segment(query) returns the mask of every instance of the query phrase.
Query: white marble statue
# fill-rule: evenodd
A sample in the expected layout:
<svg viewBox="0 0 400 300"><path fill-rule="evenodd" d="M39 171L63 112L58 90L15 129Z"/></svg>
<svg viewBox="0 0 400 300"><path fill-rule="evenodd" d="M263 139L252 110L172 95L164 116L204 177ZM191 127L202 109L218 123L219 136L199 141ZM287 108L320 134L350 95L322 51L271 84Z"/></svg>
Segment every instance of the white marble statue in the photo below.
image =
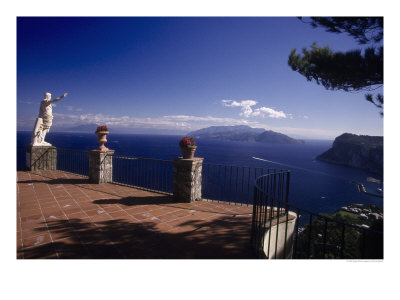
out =
<svg viewBox="0 0 400 300"><path fill-rule="evenodd" d="M47 92L43 100L41 101L40 106L38 118L36 120L31 139L31 146L51 146L51 144L45 141L45 136L49 131L52 124L53 117L52 110L52 104L58 101L67 96L67 93L65 93L61 96L55 99L51 100L51 94Z"/></svg>

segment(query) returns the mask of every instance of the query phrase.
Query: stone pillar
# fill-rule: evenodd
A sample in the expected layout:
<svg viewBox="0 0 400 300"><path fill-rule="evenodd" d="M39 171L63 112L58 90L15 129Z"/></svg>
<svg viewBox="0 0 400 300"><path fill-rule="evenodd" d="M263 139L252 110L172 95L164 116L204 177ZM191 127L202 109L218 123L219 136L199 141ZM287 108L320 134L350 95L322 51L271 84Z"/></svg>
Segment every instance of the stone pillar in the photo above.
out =
<svg viewBox="0 0 400 300"><path fill-rule="evenodd" d="M27 157L26 161L28 169L32 171L41 170L56 170L57 166L57 148L53 146L28 146Z"/></svg>
<svg viewBox="0 0 400 300"><path fill-rule="evenodd" d="M112 156L115 151L113 150L104 151L96 150L89 150L89 181L96 184L110 182L112 181L112 168L113 170L112 161Z"/></svg>
<svg viewBox="0 0 400 300"><path fill-rule="evenodd" d="M203 158L196 158L190 159L176 158L174 159L173 182L173 195L175 200L179 202L192 202L197 200L201 200L202 196L202 170Z"/></svg>

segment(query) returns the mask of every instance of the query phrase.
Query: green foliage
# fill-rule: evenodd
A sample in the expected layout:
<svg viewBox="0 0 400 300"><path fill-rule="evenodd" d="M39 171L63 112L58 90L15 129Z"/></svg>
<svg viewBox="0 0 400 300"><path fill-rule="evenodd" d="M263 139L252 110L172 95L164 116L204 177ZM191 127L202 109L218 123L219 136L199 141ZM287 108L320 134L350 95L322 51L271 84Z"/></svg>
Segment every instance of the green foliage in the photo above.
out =
<svg viewBox="0 0 400 300"><path fill-rule="evenodd" d="M380 47L376 52L374 48L369 48L362 54L360 50L349 51L344 53L331 51L328 47L318 47L315 43L311 46L311 50L304 48L301 55L296 53L295 48L290 54L288 63L294 71L296 71L305 76L308 81L315 80L318 84L322 84L326 89L337 90L352 91L356 90L367 89L371 86L383 83L383 47Z"/></svg>
<svg viewBox="0 0 400 300"><path fill-rule="evenodd" d="M338 33L347 33L354 38L361 44L366 44L372 42L380 42L383 38L383 17L312 17L310 23L313 28L321 27L325 27L327 32ZM301 20L303 18L298 18Z"/></svg>
<svg viewBox="0 0 400 300"><path fill-rule="evenodd" d="M360 258L360 253L358 245L358 241L361 235L359 231L352 227L342 225L341 223L329 221L325 221L325 219L319 218L313 221L311 226L307 225L304 231L300 235L299 241L300 245L299 257L305 258L324 259L339 259L337 258L351 259ZM341 216L337 216L337 220L342 221Z"/></svg>
<svg viewBox="0 0 400 300"><path fill-rule="evenodd" d="M309 82L313 80L318 84L322 85L327 89L333 90L356 91L362 90L371 91L383 85L383 46L375 47L376 46L369 47L361 51L360 49L344 52L334 52L328 46L320 47L313 43L311 49L303 48L301 54L296 53L296 49L292 50L289 56L288 63L291 68L295 71L306 77ZM361 44L382 42L383 36L383 18L317 18L313 17L310 23L312 27L325 27L328 32L338 33L342 33L346 32ZM383 110L383 96L379 93L375 98L370 94L366 94L366 100L372 103L379 108Z"/></svg>
<svg viewBox="0 0 400 300"><path fill-rule="evenodd" d="M377 107L383 109L383 96L381 94L377 94L375 98L376 99L374 99L372 94L366 94L365 96L366 100L372 103L373 104ZM381 115L383 115L383 113L381 110Z"/></svg>
<svg viewBox="0 0 400 300"><path fill-rule="evenodd" d="M365 220L361 221L356 214L342 211L338 211L332 214L321 214L322 217L317 217L309 224L304 229L298 236L297 247L297 258L332 259L338 258L351 259L358 259L362 258L371 259L379 259L383 258L383 235L375 232L356 228L345 224L351 224L358 225L365 224L369 225L372 230L383 232L383 224L382 220L373 221L369 220ZM380 208L375 207L369 207L377 212L381 212Z"/></svg>

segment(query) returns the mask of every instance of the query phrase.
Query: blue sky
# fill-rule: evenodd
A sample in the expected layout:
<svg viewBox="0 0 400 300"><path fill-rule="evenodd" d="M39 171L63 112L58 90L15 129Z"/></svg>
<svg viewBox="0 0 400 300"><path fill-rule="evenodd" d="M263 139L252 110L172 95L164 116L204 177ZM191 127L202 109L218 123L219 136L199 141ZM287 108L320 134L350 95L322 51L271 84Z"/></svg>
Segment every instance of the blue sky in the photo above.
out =
<svg viewBox="0 0 400 300"><path fill-rule="evenodd" d="M174 18L170 17L62 18L24 18L17 18L17 130L32 130L44 92L51 92L54 99L67 91L68 97L57 103L54 109L53 131L61 131L78 125L91 124L108 125L110 129L128 132L184 133L211 125L231 125L246 124L253 127L260 127L303 138L331 139L345 132L360 134L383 135L383 122L378 109L364 99L364 92L329 91L291 70L287 63L289 52L295 48L299 51L315 42L321 46L327 45L335 50L344 51L360 47L356 41L344 34L327 33L322 29L314 29L293 17L284 18L272 17Z"/></svg>

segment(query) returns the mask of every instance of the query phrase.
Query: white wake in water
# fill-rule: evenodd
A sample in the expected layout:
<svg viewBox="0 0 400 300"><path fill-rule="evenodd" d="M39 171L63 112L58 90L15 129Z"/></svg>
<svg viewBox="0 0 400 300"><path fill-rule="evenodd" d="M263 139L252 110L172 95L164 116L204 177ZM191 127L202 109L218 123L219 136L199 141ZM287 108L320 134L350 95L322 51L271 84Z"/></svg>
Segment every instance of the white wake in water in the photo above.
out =
<svg viewBox="0 0 400 300"><path fill-rule="evenodd" d="M297 166L269 160L256 157L253 156L252 158L258 160L270 163L287 167L291 169L296 169L312 173L319 175L322 175L337 179L338 179L343 182L348 184L348 183L352 184L356 183L354 181L344 177L338 176L337 176L323 172L310 169L304 168ZM333 195L329 195L329 197L325 195L321 196L321 199L324 199L334 197L332 196L337 197L342 194L346 195L346 192L338 192Z"/></svg>
<svg viewBox="0 0 400 300"><path fill-rule="evenodd" d="M280 165L291 168L292 169L297 169L312 173L316 174L323 175L346 180L347 182L347 179L340 177L336 176L326 173L314 170L300 167L293 165L276 162L268 160L253 156L252 158L258 160L268 162L274 164Z"/></svg>

